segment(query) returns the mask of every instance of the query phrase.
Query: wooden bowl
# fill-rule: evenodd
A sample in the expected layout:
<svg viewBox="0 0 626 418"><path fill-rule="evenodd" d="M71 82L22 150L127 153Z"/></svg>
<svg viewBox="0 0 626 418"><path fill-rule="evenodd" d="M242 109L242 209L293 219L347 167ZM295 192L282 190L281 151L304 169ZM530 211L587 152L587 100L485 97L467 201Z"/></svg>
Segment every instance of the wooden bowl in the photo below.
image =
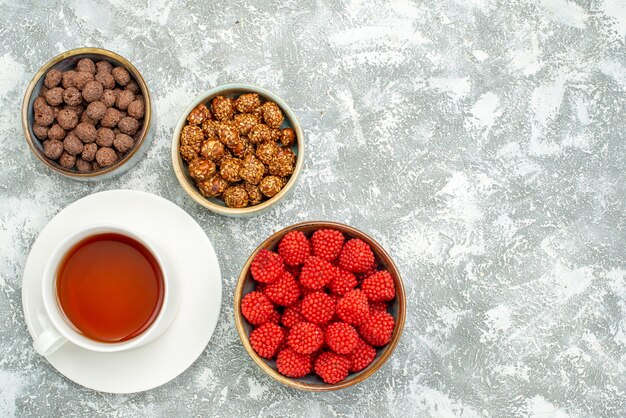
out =
<svg viewBox="0 0 626 418"><path fill-rule="evenodd" d="M175 174L180 184L186 193L199 204L212 211L226 216L237 217L248 217L258 215L267 211L289 196L297 184L303 167L305 155L304 136L301 126L295 114L291 109L280 97L265 89L250 84L231 84L216 87L197 97L182 113L173 134L171 156ZM236 97L244 93L258 93L264 100L275 102L283 112L285 119L281 128L291 127L296 132L296 142L292 148L297 157L294 172L287 183L277 195L257 205L240 208L228 208L220 198L207 198L200 193L194 182L188 174L186 166L179 153L180 135L182 130L186 123L186 118L195 107L202 103L208 104L216 96Z"/></svg>
<svg viewBox="0 0 626 418"><path fill-rule="evenodd" d="M403 330L406 314L406 299L404 287L399 271L386 251L374 239L354 228L340 223L321 221L311 221L293 225L275 233L263 242L249 257L240 275L235 292L234 303L235 322L239 336L248 354L265 373L285 385L302 390L318 392L332 391L349 387L363 381L380 369L391 355L399 341ZM249 341L249 335L254 327L242 316L240 307L242 298L254 288L255 284L249 272L250 265L257 253L262 249L276 250L279 242L286 233L296 230L301 231L308 236L314 231L323 228L335 229L343 233L347 239L354 238L360 238L371 247L380 266L388 270L393 278L395 283L396 297L389 305L389 312L394 316L396 324L390 342L385 346L378 349L376 358L369 366L360 372L351 374L344 380L336 384L328 384L324 382L317 376L313 374L297 379L284 376L277 371L275 360L268 360L261 357L253 350Z"/></svg>
<svg viewBox="0 0 626 418"><path fill-rule="evenodd" d="M151 123L152 112L150 94L146 82L136 68L128 60L114 52L105 49L88 47L69 50L53 58L38 70L29 84L24 97L21 114L23 131L30 149L39 160L56 173L78 180L89 181L107 179L121 174L129 169L141 159L148 148L146 139ZM133 149L128 152L120 161L113 165L95 172L81 173L67 169L44 156L42 143L37 139L32 130L34 119L33 101L38 97L46 75L49 70L54 68L62 71L75 66L78 61L83 58L89 58L96 61L108 61L114 65L126 68L138 84L145 101L145 114L143 124L140 130L140 136Z"/></svg>

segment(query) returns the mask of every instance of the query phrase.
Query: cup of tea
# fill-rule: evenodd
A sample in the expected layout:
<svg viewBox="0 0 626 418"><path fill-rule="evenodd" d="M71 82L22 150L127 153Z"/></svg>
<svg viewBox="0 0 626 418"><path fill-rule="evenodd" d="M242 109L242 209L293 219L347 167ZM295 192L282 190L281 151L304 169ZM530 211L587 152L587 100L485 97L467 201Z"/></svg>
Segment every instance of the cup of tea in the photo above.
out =
<svg viewBox="0 0 626 418"><path fill-rule="evenodd" d="M162 259L152 245L140 234L125 226L113 225L92 225L80 229L60 243L51 254L44 270L42 285L43 307L39 319L44 331L34 340L34 348L40 355L50 355L68 341L88 350L104 352L113 352L132 349L149 343L162 334L172 322L178 310L179 302L175 287L165 267Z"/></svg>

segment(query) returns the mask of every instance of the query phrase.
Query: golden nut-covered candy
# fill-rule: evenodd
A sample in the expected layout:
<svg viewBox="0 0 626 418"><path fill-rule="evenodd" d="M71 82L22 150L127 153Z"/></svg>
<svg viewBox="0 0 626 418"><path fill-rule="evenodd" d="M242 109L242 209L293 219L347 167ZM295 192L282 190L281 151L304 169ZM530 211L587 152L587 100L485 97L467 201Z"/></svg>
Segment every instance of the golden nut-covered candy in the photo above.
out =
<svg viewBox="0 0 626 418"><path fill-rule="evenodd" d="M248 113L241 113L234 116L234 125L241 135L247 135L252 128L259 123L258 119L255 115Z"/></svg>
<svg viewBox="0 0 626 418"><path fill-rule="evenodd" d="M284 147L292 147L295 142L296 138L295 131L291 128L286 128L281 131L280 141L281 143Z"/></svg>
<svg viewBox="0 0 626 418"><path fill-rule="evenodd" d="M283 121L284 117L280 108L276 103L272 102L267 102L263 104L263 119L267 125L273 128L279 128Z"/></svg>
<svg viewBox="0 0 626 418"><path fill-rule="evenodd" d="M243 160L241 168L239 173L241 178L245 181L255 185L259 183L263 178L265 170L263 163L253 155L247 155Z"/></svg>
<svg viewBox="0 0 626 418"><path fill-rule="evenodd" d="M261 105L259 94L255 93L246 93L240 95L235 101L235 107L238 112L243 113L250 113Z"/></svg>
<svg viewBox="0 0 626 418"><path fill-rule="evenodd" d="M206 180L197 182L197 184L201 194L206 197L216 197L222 194L226 190L230 183L224 179L217 173L215 173Z"/></svg>
<svg viewBox="0 0 626 418"><path fill-rule="evenodd" d="M244 186L244 187L248 195L250 205L255 205L259 204L262 200L263 199L263 195L257 185L246 182L245 181Z"/></svg>
<svg viewBox="0 0 626 418"><path fill-rule="evenodd" d="M218 134L219 122L212 120L206 119L208 120L203 121L202 124L202 129L207 140L208 139L218 139Z"/></svg>
<svg viewBox="0 0 626 418"><path fill-rule="evenodd" d="M196 152L194 148L189 145L181 145L180 149L180 153L183 160L188 162L198 157L198 153Z"/></svg>
<svg viewBox="0 0 626 418"><path fill-rule="evenodd" d="M240 138L239 133L233 125L223 123L219 125L218 132L219 140L225 145L230 148L234 147L240 142Z"/></svg>
<svg viewBox="0 0 626 418"><path fill-rule="evenodd" d="M270 128L271 134L271 140L274 141L280 141L281 134L281 130L277 128Z"/></svg>
<svg viewBox="0 0 626 418"><path fill-rule="evenodd" d="M201 158L196 158L189 162L188 167L189 176L198 181L203 181L207 180L216 172L216 168L215 164L211 161L207 159Z"/></svg>
<svg viewBox="0 0 626 418"><path fill-rule="evenodd" d="M251 128L248 134L249 140L254 144L258 144L267 141L271 141L271 129L267 125L263 124L257 124Z"/></svg>
<svg viewBox="0 0 626 418"><path fill-rule="evenodd" d="M232 119L234 112L233 99L222 96L218 96L212 99L211 108L214 115L216 119L220 121L224 121Z"/></svg>
<svg viewBox="0 0 626 418"><path fill-rule="evenodd" d="M274 142L270 141L266 141L258 145L256 151L256 157L262 162L267 165L269 165L273 159L281 149L279 145Z"/></svg>
<svg viewBox="0 0 626 418"><path fill-rule="evenodd" d="M272 160L269 165L269 170L270 174L281 177L285 177L291 175L294 171L294 169L296 158L295 154L288 148L283 148L285 149L280 149Z"/></svg>
<svg viewBox="0 0 626 418"><path fill-rule="evenodd" d="M231 149L232 152L236 157L243 158L247 155L254 155L255 151L254 147L246 137L240 137L240 141L233 147Z"/></svg>
<svg viewBox="0 0 626 418"><path fill-rule="evenodd" d="M242 208L248 206L249 200L248 195L244 186L239 184L229 187L224 191L223 196L224 201L227 206L233 208Z"/></svg>
<svg viewBox="0 0 626 418"><path fill-rule="evenodd" d="M197 154L200 152L202 144L204 140L204 136L203 132L201 128L195 125L185 125L182 131L180 140L181 146L188 146L192 147Z"/></svg>
<svg viewBox="0 0 626 418"><path fill-rule="evenodd" d="M283 179L279 177L270 175L263 178L259 184L259 188L262 193L269 198L273 197L284 187L285 183Z"/></svg>
<svg viewBox="0 0 626 418"><path fill-rule="evenodd" d="M232 182L236 182L241 180L240 172L242 165L242 160L235 158L224 158L220 163L220 175L226 180Z"/></svg>
<svg viewBox="0 0 626 418"><path fill-rule="evenodd" d="M205 104L201 103L197 107L193 109L187 117L188 122L193 125L199 125L205 120L211 118L211 114L209 110Z"/></svg>
<svg viewBox="0 0 626 418"><path fill-rule="evenodd" d="M211 139L204 142L201 148L200 154L204 158L211 160L215 162L219 161L225 154L225 148L223 144L219 140L215 139Z"/></svg>

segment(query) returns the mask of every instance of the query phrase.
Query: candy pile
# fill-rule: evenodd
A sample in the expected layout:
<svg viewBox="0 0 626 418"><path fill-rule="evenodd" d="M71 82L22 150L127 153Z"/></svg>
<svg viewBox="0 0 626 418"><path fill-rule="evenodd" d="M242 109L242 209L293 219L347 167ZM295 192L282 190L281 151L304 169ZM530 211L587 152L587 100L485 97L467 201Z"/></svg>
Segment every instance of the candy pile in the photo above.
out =
<svg viewBox="0 0 626 418"><path fill-rule="evenodd" d="M33 102L34 118L33 133L42 143L44 156L68 170L86 173L114 165L133 149L140 136L145 112L145 101L138 84L127 70L121 66L115 67L108 61L95 62L88 58L84 58L78 61L74 69L63 71L52 69L47 72L39 96Z"/></svg>
<svg viewBox="0 0 626 418"><path fill-rule="evenodd" d="M360 372L376 358L376 347L382 347L389 343L395 326L395 319L388 311L388 303L395 298L394 280L389 272L378 268L375 255L368 244L357 238L347 240L340 231L329 229L318 229L309 238L300 231L292 231L286 234L278 244L278 253L264 249L258 252L251 264L250 271L257 287L241 300L241 313L255 327L249 337L250 344L259 356L269 359L275 358L277 370L287 377L300 378L314 371L325 383L333 384L342 381L351 373Z"/></svg>
<svg viewBox="0 0 626 418"><path fill-rule="evenodd" d="M220 197L228 207L239 208L256 205L276 195L286 184L295 169L296 156L291 149L296 140L295 131L291 128L280 129L285 117L276 102L262 101L258 93L244 93L235 99L223 96L214 97L209 106L200 103L187 117L187 125L182 128L179 151L182 159L187 163L188 174L195 182L202 195L209 198Z"/></svg>

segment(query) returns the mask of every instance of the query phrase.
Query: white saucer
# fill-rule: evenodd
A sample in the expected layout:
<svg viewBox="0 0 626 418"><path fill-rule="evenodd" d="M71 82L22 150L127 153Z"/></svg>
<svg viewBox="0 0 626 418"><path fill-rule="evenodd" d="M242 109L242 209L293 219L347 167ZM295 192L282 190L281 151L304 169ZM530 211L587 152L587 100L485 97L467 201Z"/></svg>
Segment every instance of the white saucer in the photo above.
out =
<svg viewBox="0 0 626 418"><path fill-rule="evenodd" d="M23 307L28 328L34 338L42 332L40 320L42 307L41 280L43 269L48 256L56 244L80 226L108 222L131 226L149 240L163 257L166 268L179 283L181 302L178 314L171 326L154 342L136 349L114 353L91 352L68 342L55 352L46 358L58 371L76 383L95 390L116 393L129 393L147 390L162 385L179 375L195 361L207 345L216 327L220 310L222 289L220 268L212 244L200 226L182 209L165 199L148 193L128 190L114 190L94 194L76 201L57 214L42 231L32 247L24 271L22 286Z"/></svg>

